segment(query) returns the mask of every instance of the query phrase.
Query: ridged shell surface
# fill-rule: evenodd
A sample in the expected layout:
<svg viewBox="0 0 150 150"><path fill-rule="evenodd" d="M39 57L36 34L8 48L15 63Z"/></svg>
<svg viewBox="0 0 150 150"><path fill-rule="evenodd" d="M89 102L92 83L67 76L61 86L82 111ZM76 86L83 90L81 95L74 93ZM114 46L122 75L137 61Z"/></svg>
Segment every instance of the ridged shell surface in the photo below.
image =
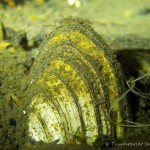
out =
<svg viewBox="0 0 150 150"><path fill-rule="evenodd" d="M98 138L108 137L112 139L116 138L120 138L124 135L124 130L121 126L112 124L109 118L109 110L111 106L115 104L115 106L111 113L112 120L117 123L123 122L127 117L126 101L124 99L123 103L117 103L117 99L122 95L123 85L119 66L106 44L98 34L86 23L77 19L63 19L60 26L58 27L50 34L48 39L42 49L31 71L32 74L30 78L30 92L29 96L31 100L29 107L30 111L29 120L29 135L37 141L41 140L45 142L50 142L59 139L59 143L86 143L91 144Z"/></svg>

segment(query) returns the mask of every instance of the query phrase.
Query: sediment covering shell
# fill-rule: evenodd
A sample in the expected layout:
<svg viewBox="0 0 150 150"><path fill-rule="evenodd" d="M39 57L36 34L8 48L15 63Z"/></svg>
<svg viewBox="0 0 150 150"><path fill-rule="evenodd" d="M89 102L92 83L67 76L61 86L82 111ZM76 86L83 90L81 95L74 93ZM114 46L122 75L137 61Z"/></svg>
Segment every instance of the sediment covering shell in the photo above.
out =
<svg viewBox="0 0 150 150"><path fill-rule="evenodd" d="M115 103L122 93L123 85L119 66L106 44L98 34L86 23L77 19L68 18L61 21L61 25L54 30L50 35L46 43L42 49L31 71L32 74L30 80L30 92L29 96L31 100L29 107L30 111L29 120L29 133L32 138L38 141L41 140L46 142L50 142L60 138L59 143L85 143L92 144L99 136L101 140L105 136L106 136L112 139L116 138L120 138L124 135L124 130L121 126L112 124L109 119L109 109L114 103L116 109L112 111L111 116L114 122L118 123L121 122L127 118L127 109L125 99L122 104Z"/></svg>

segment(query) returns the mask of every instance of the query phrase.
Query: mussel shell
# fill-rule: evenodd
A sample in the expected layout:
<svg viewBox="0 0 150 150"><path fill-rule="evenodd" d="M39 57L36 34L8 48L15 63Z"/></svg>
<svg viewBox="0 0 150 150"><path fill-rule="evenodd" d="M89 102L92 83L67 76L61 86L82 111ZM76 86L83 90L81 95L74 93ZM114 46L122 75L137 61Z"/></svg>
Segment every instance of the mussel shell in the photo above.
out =
<svg viewBox="0 0 150 150"><path fill-rule="evenodd" d="M45 142L51 142L59 139L59 143L85 143L92 144L97 138L102 139L107 136L110 139L120 139L124 134L124 128L118 124L122 122L128 118L128 111L126 99L122 99L120 103L116 102L124 90L121 69L107 45L101 37L85 22L78 19L68 18L62 20L61 25L54 30L49 36L34 64L31 70L29 85L30 91L29 96L30 102L29 107L29 135L37 141L41 140ZM112 105L114 105L110 118L119 125L114 125L109 118L109 110Z"/></svg>

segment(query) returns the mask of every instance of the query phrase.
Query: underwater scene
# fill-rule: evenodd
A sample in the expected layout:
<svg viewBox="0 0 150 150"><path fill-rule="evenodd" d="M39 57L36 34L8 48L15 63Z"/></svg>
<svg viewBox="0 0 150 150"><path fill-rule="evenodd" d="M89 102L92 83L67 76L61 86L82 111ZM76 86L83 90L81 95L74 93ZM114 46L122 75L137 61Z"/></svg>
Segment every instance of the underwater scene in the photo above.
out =
<svg viewBox="0 0 150 150"><path fill-rule="evenodd" d="M150 47L150 0L144 0L86 0L0 0L0 150L134 150L146 150L150 149Z"/></svg>

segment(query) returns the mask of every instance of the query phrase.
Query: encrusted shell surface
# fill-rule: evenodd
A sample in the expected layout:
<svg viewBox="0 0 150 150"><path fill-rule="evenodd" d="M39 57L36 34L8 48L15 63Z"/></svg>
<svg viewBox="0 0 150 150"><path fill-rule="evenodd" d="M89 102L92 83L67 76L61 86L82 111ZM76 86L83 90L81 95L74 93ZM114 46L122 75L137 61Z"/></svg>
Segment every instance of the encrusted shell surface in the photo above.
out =
<svg viewBox="0 0 150 150"><path fill-rule="evenodd" d="M60 138L59 143L86 143L91 144L98 138L108 137L111 139L120 138L124 135L124 130L121 126L112 124L109 119L109 110L111 106L115 104L110 116L114 122L119 123L126 119L128 111L126 105L126 99L121 103L117 103L117 99L122 95L123 86L121 74L119 66L107 45L99 35L86 23L77 19L67 18L62 21L60 26L55 29L49 36L48 40L43 47L31 71L30 84L30 92L29 97L31 101L29 105L29 109L30 113L29 118L29 135L37 141L41 140L46 142L50 142Z"/></svg>

